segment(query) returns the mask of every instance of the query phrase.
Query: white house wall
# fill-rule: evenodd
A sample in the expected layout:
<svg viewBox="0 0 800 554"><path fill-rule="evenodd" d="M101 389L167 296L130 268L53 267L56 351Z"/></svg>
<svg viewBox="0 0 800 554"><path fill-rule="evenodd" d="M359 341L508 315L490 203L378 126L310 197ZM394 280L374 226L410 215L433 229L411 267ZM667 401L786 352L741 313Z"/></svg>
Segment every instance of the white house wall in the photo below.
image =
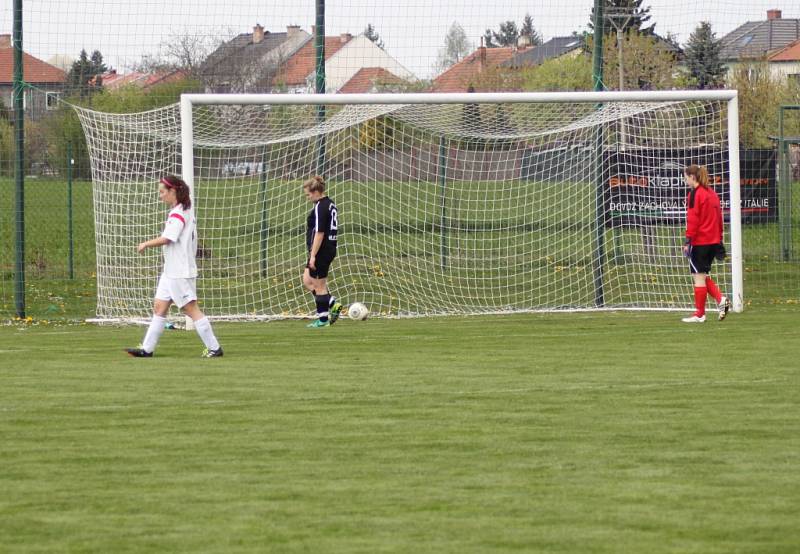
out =
<svg viewBox="0 0 800 554"><path fill-rule="evenodd" d="M415 75L362 34L351 40L326 61L325 67L326 75L326 92L335 93L355 75L361 68L376 67L382 68L405 80L412 81L416 80ZM312 72L306 80L313 83L314 76Z"/></svg>

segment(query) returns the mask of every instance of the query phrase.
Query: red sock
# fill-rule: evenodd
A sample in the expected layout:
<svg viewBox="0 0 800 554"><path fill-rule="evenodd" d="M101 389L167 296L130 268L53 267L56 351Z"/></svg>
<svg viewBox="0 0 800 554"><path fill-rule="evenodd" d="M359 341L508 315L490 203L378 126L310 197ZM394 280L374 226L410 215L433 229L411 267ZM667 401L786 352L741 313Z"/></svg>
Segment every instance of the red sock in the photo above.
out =
<svg viewBox="0 0 800 554"><path fill-rule="evenodd" d="M719 289L716 284L711 277L706 277L705 283L707 288L708 294L718 303L721 301L722 295Z"/></svg>
<svg viewBox="0 0 800 554"><path fill-rule="evenodd" d="M706 287L695 287L694 290L696 311L694 315L700 317L704 316L705 312L706 297L708 292Z"/></svg>

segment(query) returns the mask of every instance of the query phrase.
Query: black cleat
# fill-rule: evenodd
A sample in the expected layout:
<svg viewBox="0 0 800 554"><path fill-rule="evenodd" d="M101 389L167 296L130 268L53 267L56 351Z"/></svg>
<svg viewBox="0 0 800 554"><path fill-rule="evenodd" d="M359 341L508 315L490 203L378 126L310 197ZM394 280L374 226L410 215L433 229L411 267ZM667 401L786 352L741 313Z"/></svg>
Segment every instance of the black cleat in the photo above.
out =
<svg viewBox="0 0 800 554"><path fill-rule="evenodd" d="M214 350L208 349L209 348L204 349L202 356L203 357L205 358L222 357L224 353L222 348L221 345L218 349Z"/></svg>
<svg viewBox="0 0 800 554"><path fill-rule="evenodd" d="M149 357L153 357L153 352L148 352L142 348L126 348L125 350L128 355L132 357L143 358Z"/></svg>

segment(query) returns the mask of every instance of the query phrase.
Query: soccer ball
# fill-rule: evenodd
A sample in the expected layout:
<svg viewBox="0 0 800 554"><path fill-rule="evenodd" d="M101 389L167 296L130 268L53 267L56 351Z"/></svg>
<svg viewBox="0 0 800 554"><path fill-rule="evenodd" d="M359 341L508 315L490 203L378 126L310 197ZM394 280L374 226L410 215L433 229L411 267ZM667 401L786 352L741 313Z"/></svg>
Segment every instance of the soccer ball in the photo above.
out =
<svg viewBox="0 0 800 554"><path fill-rule="evenodd" d="M349 306L348 311L348 315L351 319L356 320L364 320L368 317L369 311L366 305L360 302L355 302Z"/></svg>

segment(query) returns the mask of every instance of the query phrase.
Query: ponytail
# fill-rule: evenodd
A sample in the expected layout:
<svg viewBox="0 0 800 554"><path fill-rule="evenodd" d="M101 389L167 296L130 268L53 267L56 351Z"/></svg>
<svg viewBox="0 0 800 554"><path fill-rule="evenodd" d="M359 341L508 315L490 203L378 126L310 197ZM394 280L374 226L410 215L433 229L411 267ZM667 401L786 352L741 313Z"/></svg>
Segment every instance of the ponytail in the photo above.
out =
<svg viewBox="0 0 800 554"><path fill-rule="evenodd" d="M709 178L707 170L705 166L700 166L693 164L684 169L685 175L689 176L693 176L700 186L707 188L709 183Z"/></svg>
<svg viewBox="0 0 800 554"><path fill-rule="evenodd" d="M176 176L172 175L166 175L160 179L160 183L164 185L167 189L175 190L176 194L177 203L182 205L183 209L187 210L191 208L191 201L189 187L183 180Z"/></svg>

